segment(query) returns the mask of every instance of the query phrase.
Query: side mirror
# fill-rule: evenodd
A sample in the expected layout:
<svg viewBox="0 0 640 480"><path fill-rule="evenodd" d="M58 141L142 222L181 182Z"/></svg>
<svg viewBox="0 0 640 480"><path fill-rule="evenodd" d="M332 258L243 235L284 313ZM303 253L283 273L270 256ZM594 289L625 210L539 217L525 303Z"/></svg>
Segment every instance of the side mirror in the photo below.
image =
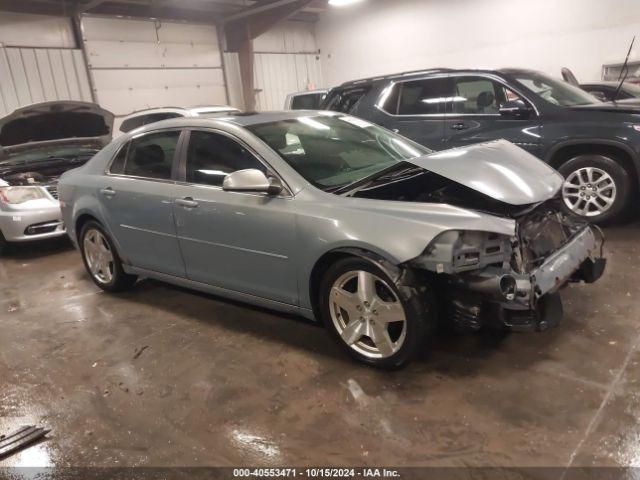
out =
<svg viewBox="0 0 640 480"><path fill-rule="evenodd" d="M277 195L282 191L283 187L279 180L275 178L267 178L265 174L261 171L256 169L245 169L236 171L229 174L223 179L223 190L227 191L248 192L259 192L266 193L270 195Z"/></svg>
<svg viewBox="0 0 640 480"><path fill-rule="evenodd" d="M499 113L503 116L515 118L526 118L530 115L532 110L521 100L514 100L502 103L499 109Z"/></svg>

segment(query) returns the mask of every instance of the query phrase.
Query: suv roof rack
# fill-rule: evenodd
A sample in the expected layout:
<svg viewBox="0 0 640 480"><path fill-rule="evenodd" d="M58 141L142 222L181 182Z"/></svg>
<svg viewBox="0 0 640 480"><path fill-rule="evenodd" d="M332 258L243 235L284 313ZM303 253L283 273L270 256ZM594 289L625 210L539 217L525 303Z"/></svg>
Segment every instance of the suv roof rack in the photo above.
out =
<svg viewBox="0 0 640 480"><path fill-rule="evenodd" d="M431 68L429 69L424 69L407 71L398 73L379 75L377 76L354 80L342 83L340 86L342 87L355 86L362 84L369 83L386 79L397 77L431 73L453 71L453 69L445 68Z"/></svg>

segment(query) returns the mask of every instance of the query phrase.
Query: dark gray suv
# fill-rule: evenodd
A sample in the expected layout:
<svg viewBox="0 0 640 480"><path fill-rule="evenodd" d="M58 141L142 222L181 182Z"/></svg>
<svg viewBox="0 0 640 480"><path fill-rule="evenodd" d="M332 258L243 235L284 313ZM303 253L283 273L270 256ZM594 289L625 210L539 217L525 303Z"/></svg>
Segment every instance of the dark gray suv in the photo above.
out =
<svg viewBox="0 0 640 480"><path fill-rule="evenodd" d="M580 89L536 71L517 69L487 70L461 70L436 69L404 73L349 82L331 90L323 104L324 109L350 113L388 128L435 150L439 150L502 138L513 142L558 169L566 179L562 190L563 204L567 210L594 221L605 222L618 216L636 197L640 167L640 108L621 104L604 103Z"/></svg>

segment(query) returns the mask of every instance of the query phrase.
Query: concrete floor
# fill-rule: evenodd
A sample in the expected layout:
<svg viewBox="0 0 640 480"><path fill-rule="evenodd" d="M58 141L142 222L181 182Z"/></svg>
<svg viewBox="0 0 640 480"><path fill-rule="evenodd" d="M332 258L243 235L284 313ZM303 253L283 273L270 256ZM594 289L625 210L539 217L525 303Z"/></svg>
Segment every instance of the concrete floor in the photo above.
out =
<svg viewBox="0 0 640 480"><path fill-rule="evenodd" d="M0 260L0 435L26 423L52 427L49 440L1 462L0 466L191 466L276 465L495 466L640 465L640 250L640 221L607 230L608 271L598 285L572 285L564 291L566 319L559 328L540 334L452 336L439 339L434 350L402 371L387 373L360 366L345 356L322 329L302 320L255 309L147 280L125 295L101 293L86 276L78 254L65 240L17 248Z"/></svg>

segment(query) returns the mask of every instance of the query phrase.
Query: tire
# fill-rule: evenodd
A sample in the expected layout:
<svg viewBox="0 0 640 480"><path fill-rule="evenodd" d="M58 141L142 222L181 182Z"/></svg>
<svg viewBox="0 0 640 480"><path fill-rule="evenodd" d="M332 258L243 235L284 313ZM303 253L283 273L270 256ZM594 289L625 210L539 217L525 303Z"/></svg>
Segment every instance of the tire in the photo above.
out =
<svg viewBox="0 0 640 480"><path fill-rule="evenodd" d="M99 223L94 221L89 221L81 229L79 245L85 267L93 282L102 289L109 292L119 292L131 288L137 280L137 276L128 274L123 270L122 262L110 237ZM92 243L96 247L89 247Z"/></svg>
<svg viewBox="0 0 640 480"><path fill-rule="evenodd" d="M357 257L341 259L328 269L321 282L319 296L320 310L323 322L330 333L347 353L360 362L376 367L387 369L397 369L409 362L424 345L425 336L428 330L429 310L416 289L403 287L401 293L385 272L371 262ZM388 321L403 316L403 321ZM360 285L369 285L368 290ZM375 293L367 295L367 291Z"/></svg>
<svg viewBox="0 0 640 480"><path fill-rule="evenodd" d="M558 170L565 178L565 182L562 188L562 206L566 212L580 217L590 222L601 223L609 222L619 217L628 205L632 191L631 176L623 166L613 158L607 156L595 154L584 154L571 159L560 166ZM592 178L588 177L590 171Z"/></svg>

